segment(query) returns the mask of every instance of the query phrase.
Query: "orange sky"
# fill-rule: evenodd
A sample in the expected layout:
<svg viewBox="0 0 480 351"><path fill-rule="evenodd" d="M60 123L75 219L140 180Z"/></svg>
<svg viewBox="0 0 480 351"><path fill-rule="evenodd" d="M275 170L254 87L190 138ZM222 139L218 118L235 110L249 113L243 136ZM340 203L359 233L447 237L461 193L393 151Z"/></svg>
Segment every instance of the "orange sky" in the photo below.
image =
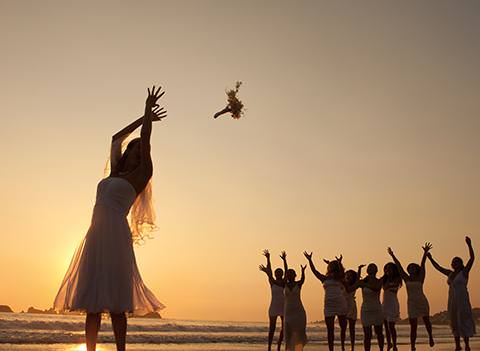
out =
<svg viewBox="0 0 480 351"><path fill-rule="evenodd" d="M0 244L0 302L19 310L30 307L49 308L75 248L88 228L97 182L102 177L111 135L142 113L147 86L159 82L168 91L163 101L169 112L168 118L154 127L152 150L155 165L154 190L159 229L154 239L136 250L138 265L147 284L167 307L163 315L173 318L264 320L270 296L266 280L256 267L264 261L260 251L266 247L276 254L286 248L295 267L304 262L302 250L313 250L317 260L343 253L348 268L375 261L379 266L388 261L386 246L392 246L402 262L419 261L423 242L432 241L436 258L446 266L455 254L468 258L463 236L470 232L475 249L480 250L480 163L480 114L480 6L478 2L424 1L420 2L268 1L164 1L80 3L57 1L0 1L0 114L2 121L0 148L4 151L0 180L3 185ZM225 117L213 121L212 114L224 106L224 90L238 80L245 81L239 94L248 109L245 117L237 121ZM322 319L323 288L309 271L303 294L309 320ZM446 309L447 286L444 278L428 266L426 289L433 312ZM480 290L479 262L472 270L469 286L472 293ZM401 293L402 315L407 311L404 288ZM480 294L471 295L473 305L480 306Z"/></svg>

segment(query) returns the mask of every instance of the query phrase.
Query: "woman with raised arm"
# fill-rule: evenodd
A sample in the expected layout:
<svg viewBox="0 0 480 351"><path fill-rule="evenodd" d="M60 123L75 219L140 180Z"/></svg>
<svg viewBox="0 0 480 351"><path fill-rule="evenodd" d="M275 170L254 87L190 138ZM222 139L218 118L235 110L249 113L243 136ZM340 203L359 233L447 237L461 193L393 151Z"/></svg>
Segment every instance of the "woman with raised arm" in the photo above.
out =
<svg viewBox="0 0 480 351"><path fill-rule="evenodd" d="M382 306L384 314L384 324L387 341L387 350L390 350L393 346L393 351L397 351L397 336L395 324L400 320L400 307L397 295L398 290L402 285L402 279L396 263L390 262L384 266L384 276L382 277L383 293L383 301Z"/></svg>
<svg viewBox="0 0 480 351"><path fill-rule="evenodd" d="M281 257L284 262L285 272L285 303L284 322L286 351L302 351L307 342L306 329L306 313L301 300L301 289L304 283L306 266L301 266L301 279L295 282L296 274L295 270L288 268L285 251L283 251Z"/></svg>
<svg viewBox="0 0 480 351"><path fill-rule="evenodd" d="M372 331L372 326L375 332L380 350L383 350L384 346L383 323L383 315L382 306L380 300L380 293L382 286L382 280L377 278L376 275L378 271L376 264L372 263L367 266L367 277L357 282L354 287L360 287L362 290L363 301L361 307L361 319L364 335L364 347L365 351L369 351L371 347Z"/></svg>
<svg viewBox="0 0 480 351"><path fill-rule="evenodd" d="M394 254L391 248L387 250L398 268L401 277L405 283L407 291L407 299L408 315L410 327L410 333L411 351L415 350L416 345L418 318L422 318L429 337L429 345L433 348L434 342L429 313L429 303L423 291L423 286L425 278L425 263L427 255L432 246L430 243L426 243L423 247L424 253L422 257L421 265L414 263L410 263L407 267L407 272L405 272L400 262Z"/></svg>
<svg viewBox="0 0 480 351"><path fill-rule="evenodd" d="M465 240L469 250L469 260L465 266L461 257L453 257L451 264L452 270L444 268L435 261L430 253L426 255L436 269L448 277L447 282L449 286L448 303L448 316L450 320L451 329L454 336L457 351L461 350L460 338L463 338L465 345L465 350L470 351L469 340L475 333L475 325L467 287L469 274L474 262L474 252L470 238L466 235Z"/></svg>
<svg viewBox="0 0 480 351"><path fill-rule="evenodd" d="M332 261L325 261L327 264L327 270L326 275L321 274L314 265L312 257L313 253L304 252L304 256L307 258L310 267L313 273L322 283L325 291L324 298L324 308L325 322L327 330L327 337L329 349L330 351L334 350L334 327L335 317L337 316L340 327L341 335L341 343L342 351L344 348L347 323L346 317L347 311L347 302L345 294L344 279L344 269L341 263L341 258L337 258Z"/></svg>
<svg viewBox="0 0 480 351"><path fill-rule="evenodd" d="M357 319L357 307L355 295L358 287L357 283L361 276L361 269L365 266L360 264L356 273L354 270L347 270L345 273L344 286L345 284L345 292L347 303L347 312L346 316L348 324L350 340L351 344L351 351L353 351L355 347L355 327Z"/></svg>
<svg viewBox="0 0 480 351"><path fill-rule="evenodd" d="M269 324L268 347L268 351L270 351L272 345L276 327L277 317L280 317L281 323L281 328L277 345L277 350L280 351L283 339L284 310L285 306L284 289L285 286L284 273L280 267L275 270L275 276L273 278L270 258L270 254L268 250L264 250L263 253L267 260L267 266L261 265L259 266L260 270L266 273L268 278L271 289L271 301L269 309Z"/></svg>
<svg viewBox="0 0 480 351"><path fill-rule="evenodd" d="M101 313L106 312L110 313L116 342L117 351L124 351L127 326L126 312L140 315L160 310L164 307L143 282L136 263L133 247L133 243L140 241L148 234L144 230L154 228L154 213L151 204L151 189L149 184L153 171L153 167L150 152L150 139L153 121L162 119L165 115L164 110L158 108L157 101L164 93L154 87L148 93L144 116L134 122L112 137L111 160L111 174L98 183L96 201L89 230L76 251L54 302L54 308L59 311L86 311L86 323L85 328L87 351L94 351L101 320ZM141 124L141 138L133 139L122 154L121 142ZM130 227L127 217L130 212Z"/></svg>

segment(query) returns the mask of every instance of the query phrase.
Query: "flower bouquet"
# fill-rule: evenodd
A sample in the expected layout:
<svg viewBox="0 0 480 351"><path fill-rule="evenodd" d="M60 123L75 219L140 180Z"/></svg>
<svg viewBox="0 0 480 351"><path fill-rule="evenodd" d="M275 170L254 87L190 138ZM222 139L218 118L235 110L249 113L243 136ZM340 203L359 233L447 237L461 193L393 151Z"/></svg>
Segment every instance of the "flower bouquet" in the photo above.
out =
<svg viewBox="0 0 480 351"><path fill-rule="evenodd" d="M226 113L231 113L232 118L239 119L244 113L244 106L242 102L238 99L237 94L242 83L243 82L237 81L234 89L228 90L226 91L227 97L227 106L222 110L214 114L214 119Z"/></svg>

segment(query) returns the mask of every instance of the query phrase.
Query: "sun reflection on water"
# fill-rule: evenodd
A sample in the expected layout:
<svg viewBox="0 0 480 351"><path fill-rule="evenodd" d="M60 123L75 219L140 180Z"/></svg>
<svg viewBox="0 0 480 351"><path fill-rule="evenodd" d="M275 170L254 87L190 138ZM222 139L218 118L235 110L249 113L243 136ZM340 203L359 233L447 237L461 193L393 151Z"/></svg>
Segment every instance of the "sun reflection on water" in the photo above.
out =
<svg viewBox="0 0 480 351"><path fill-rule="evenodd" d="M86 344L81 344L71 348L65 351L87 351L87 349ZM98 346L96 347L96 351L106 351L105 349Z"/></svg>
<svg viewBox="0 0 480 351"><path fill-rule="evenodd" d="M81 344L79 345L68 349L67 351L85 351L87 350L86 345L87 344Z"/></svg>

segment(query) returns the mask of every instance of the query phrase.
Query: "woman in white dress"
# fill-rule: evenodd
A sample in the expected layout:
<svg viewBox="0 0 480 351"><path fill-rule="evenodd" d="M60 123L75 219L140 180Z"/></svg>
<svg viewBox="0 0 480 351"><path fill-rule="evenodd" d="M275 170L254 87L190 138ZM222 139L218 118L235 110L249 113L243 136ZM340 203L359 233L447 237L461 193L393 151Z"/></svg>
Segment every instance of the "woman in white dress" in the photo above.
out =
<svg viewBox="0 0 480 351"><path fill-rule="evenodd" d="M358 287L357 283L361 274L361 270L364 265L359 265L357 273L353 270L347 270L345 273L344 286L345 284L345 293L347 304L347 312L346 316L348 324L351 346L351 351L353 351L355 347L355 327L357 319L357 307L355 295Z"/></svg>
<svg viewBox="0 0 480 351"><path fill-rule="evenodd" d="M260 270L266 273L268 278L271 289L271 301L269 309L269 324L268 347L268 351L270 351L273 341L278 316L281 321L281 327L277 346L277 350L280 351L283 339L284 315L285 302L284 293L285 283L283 270L281 268L277 268L274 273L275 277L273 276L272 271L270 258L270 254L268 250L264 250L263 254L267 260L267 266L261 265L259 266Z"/></svg>
<svg viewBox="0 0 480 351"><path fill-rule="evenodd" d="M341 335L341 346L344 350L346 329L347 323L346 319L347 309L347 302L345 294L344 279L344 269L340 259L338 259L331 261L327 261L327 270L326 275L321 274L314 265L312 257L313 253L303 252L308 261L311 269L316 278L320 280L323 284L325 293L324 298L324 310L325 322L327 330L327 337L329 349L330 351L334 350L334 325L335 317L337 316L339 322Z"/></svg>
<svg viewBox="0 0 480 351"><path fill-rule="evenodd" d="M465 350L470 351L469 340L475 333L475 324L467 286L468 282L469 273L473 265L474 259L474 251L472 245L471 240L468 236L465 238L469 251L469 260L465 266L461 257L453 257L451 264L452 270L444 268L437 263L433 258L429 252L428 257L435 268L448 277L449 292L448 295L448 315L457 350L461 350L460 338L463 338L465 345Z"/></svg>
<svg viewBox="0 0 480 351"><path fill-rule="evenodd" d="M361 318L364 334L364 347L365 351L369 351L371 347L372 331L372 326L375 332L380 350L384 349L383 320L384 320L382 306L380 300L380 294L382 286L382 280L377 278L378 267L372 263L367 266L367 277L357 282L356 287L360 287L362 290L362 295L363 299L361 307Z"/></svg>
<svg viewBox="0 0 480 351"><path fill-rule="evenodd" d="M141 314L160 310L164 307L142 281L136 262L133 247L133 243L142 239L145 234L144 228L154 226L153 209L151 205L151 189L149 184L153 171L153 167L150 152L150 138L153 121L158 121L165 117L165 112L157 106L157 100L164 94L154 88L148 91L144 115L112 137L111 164L111 175L98 183L96 201L89 230L74 255L54 302L54 308L58 311L86 311L86 323L85 328L87 351L94 351L101 320L101 312L110 313L118 351L124 351L127 325L126 313ZM122 156L121 143L141 124L141 137L131 141ZM130 228L127 218L130 211Z"/></svg>
<svg viewBox="0 0 480 351"><path fill-rule="evenodd" d="M405 272L399 260L395 256L391 248L388 248L388 252L397 266L400 273L400 275L405 283L407 292L407 299L408 315L410 327L410 333L411 351L415 350L417 332L418 318L422 318L429 337L429 344L432 348L434 344L432 329L429 314L429 303L423 291L423 286L425 278L425 265L427 254L432 247L430 243L426 243L423 247L424 253L422 257L421 264L411 263L407 266L407 272Z"/></svg>
<svg viewBox="0 0 480 351"><path fill-rule="evenodd" d="M400 320L400 308L397 293L402 284L402 280L398 268L395 263L389 262L384 267L384 275L382 279L383 291L383 301L382 305L384 316L384 323L387 342L387 350L390 350L393 346L393 351L397 351L397 334L396 332L395 323Z"/></svg>
<svg viewBox="0 0 480 351"><path fill-rule="evenodd" d="M283 251L281 257L284 263L285 279L285 290L284 288L285 299L284 322L286 351L302 351L307 342L306 329L306 313L301 300L301 289L305 280L305 272L306 266L301 266L301 279L295 282L296 274L295 270L288 268L286 257L286 253Z"/></svg>

